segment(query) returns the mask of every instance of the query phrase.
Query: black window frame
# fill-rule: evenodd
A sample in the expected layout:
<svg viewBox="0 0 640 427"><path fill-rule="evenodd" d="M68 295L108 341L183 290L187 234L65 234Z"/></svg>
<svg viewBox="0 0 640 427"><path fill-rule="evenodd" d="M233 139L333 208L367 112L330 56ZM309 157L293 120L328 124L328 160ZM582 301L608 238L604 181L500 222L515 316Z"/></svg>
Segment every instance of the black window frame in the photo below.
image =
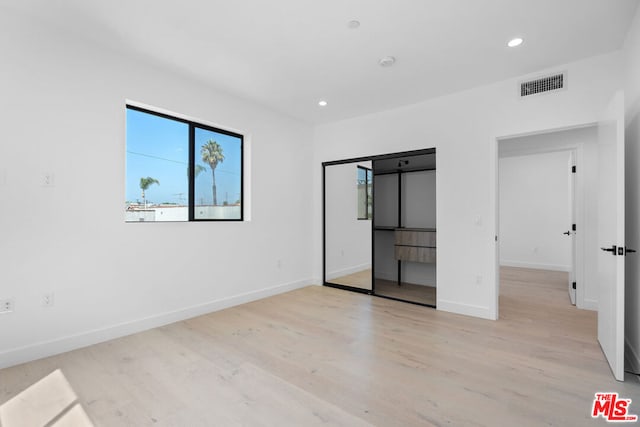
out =
<svg viewBox="0 0 640 427"><path fill-rule="evenodd" d="M356 165L357 169L361 169L365 171L365 207L364 212L365 210L366 217L363 218L359 216L359 208L357 214L357 220L372 220L372 213L369 209L369 202L370 194L369 196L368 186L373 184L373 173L372 169L360 165Z"/></svg>
<svg viewBox="0 0 640 427"><path fill-rule="evenodd" d="M189 151L188 162L188 190L189 194L188 201L188 220L178 222L244 222L244 136L244 135L190 120L155 111L129 104L126 104L126 109L153 115L166 119L183 123L188 125L188 147ZM238 138L240 139L240 218L227 218L223 219L215 218L195 218L195 132L196 128L218 133Z"/></svg>

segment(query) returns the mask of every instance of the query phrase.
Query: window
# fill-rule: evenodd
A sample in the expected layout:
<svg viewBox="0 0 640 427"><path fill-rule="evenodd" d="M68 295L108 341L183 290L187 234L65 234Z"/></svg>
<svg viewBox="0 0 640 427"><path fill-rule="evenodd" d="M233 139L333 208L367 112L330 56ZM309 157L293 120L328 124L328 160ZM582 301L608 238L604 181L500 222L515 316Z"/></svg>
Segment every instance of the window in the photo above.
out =
<svg viewBox="0 0 640 427"><path fill-rule="evenodd" d="M127 106L126 159L126 187L125 220L129 222L188 221L243 221L243 135L132 106Z"/></svg>
<svg viewBox="0 0 640 427"><path fill-rule="evenodd" d="M372 173L371 169L361 166L357 166L357 192L358 220L370 220L372 217Z"/></svg>

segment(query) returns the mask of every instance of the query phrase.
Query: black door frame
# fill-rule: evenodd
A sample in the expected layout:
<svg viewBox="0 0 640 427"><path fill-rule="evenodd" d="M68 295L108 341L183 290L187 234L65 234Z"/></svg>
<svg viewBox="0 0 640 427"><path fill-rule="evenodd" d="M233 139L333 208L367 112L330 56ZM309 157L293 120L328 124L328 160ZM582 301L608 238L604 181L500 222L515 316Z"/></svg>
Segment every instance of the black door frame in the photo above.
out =
<svg viewBox="0 0 640 427"><path fill-rule="evenodd" d="M436 154L436 148L423 149L354 158L322 162L322 231L323 235L322 242L323 247L322 254L322 281L324 286L360 293L366 294L382 298L428 307L435 308L435 305L428 304L377 294L375 291L375 243L375 206L376 198L373 197L372 205L371 236L372 241L371 258L372 277L371 290L363 289L350 286L332 283L328 282L326 276L326 173L326 166L332 166L353 163L400 158L421 155ZM398 202L398 211L401 212L401 196L399 193ZM399 172L399 186L402 171ZM434 170L432 169L421 169L424 170ZM374 187L371 194L375 191Z"/></svg>

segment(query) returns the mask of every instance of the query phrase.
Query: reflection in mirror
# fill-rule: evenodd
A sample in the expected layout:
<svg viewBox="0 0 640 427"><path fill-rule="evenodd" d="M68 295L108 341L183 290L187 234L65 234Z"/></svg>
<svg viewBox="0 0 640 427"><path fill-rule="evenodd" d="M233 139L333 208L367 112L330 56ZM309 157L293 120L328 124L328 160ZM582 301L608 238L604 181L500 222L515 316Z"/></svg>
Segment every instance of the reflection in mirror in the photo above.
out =
<svg viewBox="0 0 640 427"><path fill-rule="evenodd" d="M358 216L359 220L372 220L372 189L373 177L371 169L363 166L357 165L357 186L358 198L357 202Z"/></svg>
<svg viewBox="0 0 640 427"><path fill-rule="evenodd" d="M371 161L325 166L325 275L328 283L366 290L372 290L371 262L372 248L372 227L371 223L372 201L372 184Z"/></svg>

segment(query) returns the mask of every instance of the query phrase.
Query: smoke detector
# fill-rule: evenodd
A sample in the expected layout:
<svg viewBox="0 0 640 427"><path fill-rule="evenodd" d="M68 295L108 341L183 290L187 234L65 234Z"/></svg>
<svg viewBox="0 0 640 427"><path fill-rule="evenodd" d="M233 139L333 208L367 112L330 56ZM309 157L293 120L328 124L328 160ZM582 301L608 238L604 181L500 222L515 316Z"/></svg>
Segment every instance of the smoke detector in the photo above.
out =
<svg viewBox="0 0 640 427"><path fill-rule="evenodd" d="M395 62L396 61L395 57L391 56L387 56L382 58L379 60L379 65L383 67L388 67L392 66Z"/></svg>

